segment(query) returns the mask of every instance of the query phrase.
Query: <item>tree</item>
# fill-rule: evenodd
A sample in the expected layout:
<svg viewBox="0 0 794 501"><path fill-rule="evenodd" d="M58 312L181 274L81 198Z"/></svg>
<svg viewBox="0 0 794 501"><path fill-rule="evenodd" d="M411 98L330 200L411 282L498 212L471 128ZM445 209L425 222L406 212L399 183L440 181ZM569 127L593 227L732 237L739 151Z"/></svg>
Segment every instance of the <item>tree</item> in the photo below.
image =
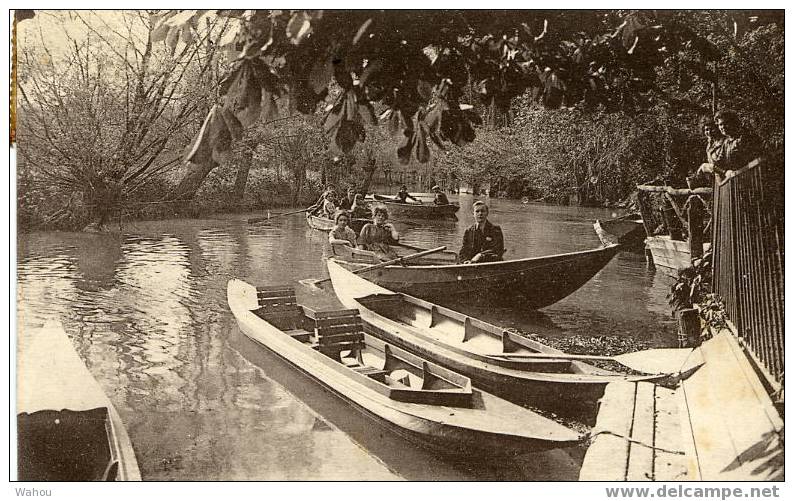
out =
<svg viewBox="0 0 794 501"><path fill-rule="evenodd" d="M176 32L180 38L171 37L165 48L156 44L159 16L141 11L119 12L113 23L93 13L60 11L54 13L46 12L27 22L21 45L18 82L21 98L19 120L20 155L28 168L36 169L41 181L56 187L74 203L70 211L83 210L86 222L93 221L101 228L112 215L124 210L134 195L148 189L161 175L180 161L183 148L193 131L191 126L208 108L215 48L210 42L223 19L206 20L206 24L191 31ZM66 41L52 46L44 32L59 30Z"/></svg>

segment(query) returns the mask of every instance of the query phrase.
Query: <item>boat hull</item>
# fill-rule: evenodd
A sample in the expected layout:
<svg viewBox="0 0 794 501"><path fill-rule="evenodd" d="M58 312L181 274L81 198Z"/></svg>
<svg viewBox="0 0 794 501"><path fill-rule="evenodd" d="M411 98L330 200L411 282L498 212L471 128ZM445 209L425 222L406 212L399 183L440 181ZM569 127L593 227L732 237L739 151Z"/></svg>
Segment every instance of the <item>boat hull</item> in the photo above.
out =
<svg viewBox="0 0 794 501"><path fill-rule="evenodd" d="M537 309L551 305L573 293L588 281L610 261L619 250L618 244L592 250L552 256L485 263L448 265L388 266L366 273L367 279L391 291L404 293L443 305L474 304L489 304ZM339 262L346 268L352 271L364 267L359 263Z"/></svg>
<svg viewBox="0 0 794 501"><path fill-rule="evenodd" d="M133 447L119 414L80 358L60 323L50 322L38 331L20 332L17 370L18 382L17 405L18 466L19 481L74 481L101 480L140 481L141 477Z"/></svg>
<svg viewBox="0 0 794 501"><path fill-rule="evenodd" d="M624 249L639 252L643 251L646 234L640 215L630 215L625 217L601 221L597 220L595 224L599 226L602 230L611 235L617 237L619 243ZM599 232L598 227L595 232Z"/></svg>
<svg viewBox="0 0 794 501"><path fill-rule="evenodd" d="M430 203L425 203L421 204L415 203L402 203L379 199L376 198L375 202L370 202L370 204L385 206L391 219L429 219L450 218L455 217L455 215L460 208L458 204L437 205Z"/></svg>
<svg viewBox="0 0 794 501"><path fill-rule="evenodd" d="M229 303L240 330L249 338L272 352L352 404L359 410L383 420L401 434L449 454L465 454L475 450L478 454L499 456L545 450L573 445L578 442L579 436L574 432L552 422L559 439L509 435L461 426L451 418L449 412L464 414L468 409L456 411L454 407L440 407L431 410L430 415L423 415L423 406L413 403L395 401L350 379L340 375L338 367L331 366L330 359L321 353L291 339L249 310L256 305L256 290L250 286L248 307L235 306L233 287L239 287L241 282L232 279L229 284ZM486 407L513 405L481 391L473 390L477 397ZM531 419L546 420L534 414L526 414Z"/></svg>

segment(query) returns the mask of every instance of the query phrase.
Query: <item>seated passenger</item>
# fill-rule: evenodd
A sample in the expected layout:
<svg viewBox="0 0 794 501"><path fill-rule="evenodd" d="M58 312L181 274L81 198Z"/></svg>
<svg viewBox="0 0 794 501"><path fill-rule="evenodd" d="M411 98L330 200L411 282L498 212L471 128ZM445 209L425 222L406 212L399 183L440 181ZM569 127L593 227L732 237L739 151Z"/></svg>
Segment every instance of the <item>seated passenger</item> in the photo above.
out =
<svg viewBox="0 0 794 501"><path fill-rule="evenodd" d="M395 197L395 201L401 203L408 203L407 200L409 198L421 204L421 200L418 199L409 194L405 185L402 185L399 190Z"/></svg>
<svg viewBox="0 0 794 501"><path fill-rule="evenodd" d="M348 226L350 221L350 214L344 210L340 210L336 215L335 221L337 225L329 232L329 242L333 244L345 245L356 248L356 233Z"/></svg>
<svg viewBox="0 0 794 501"><path fill-rule="evenodd" d="M396 259L398 255L389 245L398 243L399 238L399 234L391 223L388 222L388 212L385 207L377 206L373 210L373 223L369 223L364 226L361 231L358 240L358 248L366 250L373 251L381 261Z"/></svg>
<svg viewBox="0 0 794 501"><path fill-rule="evenodd" d="M465 230L462 247L459 253L459 259L463 264L500 261L505 251L502 231L500 227L492 224L487 219L489 211L488 205L481 201L477 201L472 205L475 224Z"/></svg>
<svg viewBox="0 0 794 501"><path fill-rule="evenodd" d="M337 211L337 207L336 203L337 199L336 193L332 191L327 194L324 202L322 206L322 215L332 220L335 216Z"/></svg>
<svg viewBox="0 0 794 501"><path fill-rule="evenodd" d="M447 197L438 185L434 185L431 189L431 191L435 192L435 196L434 203L436 205L449 205L450 203Z"/></svg>

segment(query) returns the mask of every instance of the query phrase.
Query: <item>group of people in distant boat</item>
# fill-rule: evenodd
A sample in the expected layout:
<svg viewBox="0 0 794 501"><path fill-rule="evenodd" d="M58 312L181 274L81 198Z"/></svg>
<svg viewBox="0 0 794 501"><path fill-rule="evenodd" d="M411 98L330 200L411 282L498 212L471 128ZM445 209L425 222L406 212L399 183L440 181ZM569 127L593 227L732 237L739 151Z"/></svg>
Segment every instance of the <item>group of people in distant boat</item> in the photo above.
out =
<svg viewBox="0 0 794 501"><path fill-rule="evenodd" d="M387 208L377 204L372 211L373 222L365 224L358 236L350 226L352 212L340 208L335 215L335 225L329 233L329 243L337 245L344 245L374 252L377 258L383 261L394 260L399 256L391 247L399 243L400 236L394 225L390 222ZM503 235L500 227L491 223L488 219L489 208L483 201L477 201L472 205L474 224L465 231L462 246L458 254L460 263L482 263L502 260L505 251ZM355 205L355 200L358 195L354 195L353 208Z"/></svg>

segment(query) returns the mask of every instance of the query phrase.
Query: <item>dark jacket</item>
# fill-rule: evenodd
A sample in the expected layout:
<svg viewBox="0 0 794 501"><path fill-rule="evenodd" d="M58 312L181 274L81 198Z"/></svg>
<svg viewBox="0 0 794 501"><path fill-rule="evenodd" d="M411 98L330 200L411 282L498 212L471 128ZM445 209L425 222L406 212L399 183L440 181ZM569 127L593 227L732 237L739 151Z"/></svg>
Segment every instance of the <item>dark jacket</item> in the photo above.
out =
<svg viewBox="0 0 794 501"><path fill-rule="evenodd" d="M501 260L505 251L504 246L503 235L500 227L491 223L486 220L483 227L482 231L476 229L476 224L470 227L464 232L463 244L459 253L459 260L462 262L472 259L476 254L488 251L480 262L497 261Z"/></svg>

